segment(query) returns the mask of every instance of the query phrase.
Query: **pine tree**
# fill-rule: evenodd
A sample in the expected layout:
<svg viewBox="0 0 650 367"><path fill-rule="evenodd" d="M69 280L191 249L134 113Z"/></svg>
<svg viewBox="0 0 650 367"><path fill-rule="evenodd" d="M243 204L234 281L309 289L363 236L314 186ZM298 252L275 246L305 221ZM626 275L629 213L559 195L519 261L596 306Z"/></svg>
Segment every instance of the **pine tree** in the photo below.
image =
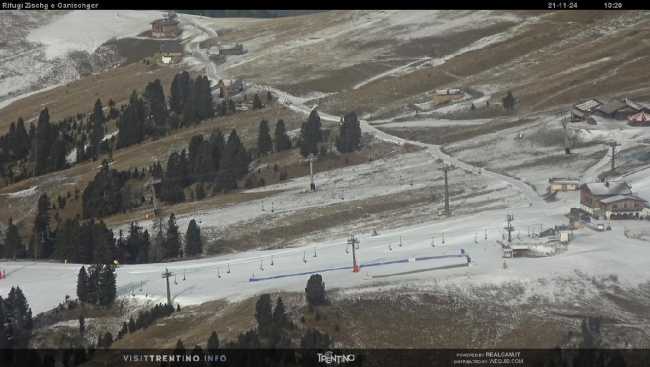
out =
<svg viewBox="0 0 650 367"><path fill-rule="evenodd" d="M9 332L9 336L14 347L19 348L26 348L30 338L33 325L32 312L27 300L20 287L12 287L9 292L8 296L4 303Z"/></svg>
<svg viewBox="0 0 650 367"><path fill-rule="evenodd" d="M36 167L36 175L46 173L49 154L51 145L53 141L52 136L52 128L50 124L50 117L47 107L40 112L39 116L34 136L35 136L34 158Z"/></svg>
<svg viewBox="0 0 650 367"><path fill-rule="evenodd" d="M115 301L116 297L116 285L115 270L113 266L108 264L103 266L100 272L98 282L98 300L100 305L107 306L111 305Z"/></svg>
<svg viewBox="0 0 650 367"><path fill-rule="evenodd" d="M185 173L187 169L187 163L184 157L176 152L174 152L168 157L167 167L162 182L160 195L161 199L167 202L174 203L181 202L185 200L183 189L183 187L188 179Z"/></svg>
<svg viewBox="0 0 650 367"><path fill-rule="evenodd" d="M216 332L214 330L209 337L207 343L207 345L206 350L211 351L218 350L219 348L219 338Z"/></svg>
<svg viewBox="0 0 650 367"><path fill-rule="evenodd" d="M328 304L327 303L325 287L324 283L320 274L312 274L308 280L306 288L305 287L306 298L308 305L312 307L315 306Z"/></svg>
<svg viewBox="0 0 650 367"><path fill-rule="evenodd" d="M16 259L17 255L24 249L23 245L17 226L13 222L12 218L9 219L8 227L6 233L5 248L6 258Z"/></svg>
<svg viewBox="0 0 650 367"><path fill-rule="evenodd" d="M88 275L84 266L82 266L79 272L77 282L77 294L79 301L86 303L88 302L88 292L89 280Z"/></svg>
<svg viewBox="0 0 650 367"><path fill-rule="evenodd" d="M272 303L269 293L261 295L256 304L256 312L255 317L258 325L259 335L265 337L269 336L273 326Z"/></svg>
<svg viewBox="0 0 650 367"><path fill-rule="evenodd" d="M53 257L60 260L65 260L76 261L78 254L80 244L79 243L79 234L80 230L78 221L76 220L66 219L63 224L58 226L56 232Z"/></svg>
<svg viewBox="0 0 650 367"><path fill-rule="evenodd" d="M171 93L169 102L171 110L175 112L178 116L182 113L186 99L187 92L190 89L191 79L189 74L186 70L181 73L176 74L172 82L171 87Z"/></svg>
<svg viewBox="0 0 650 367"><path fill-rule="evenodd" d="M224 148L225 144L224 137L221 131L217 130L216 132L212 132L210 136L209 141L211 147L212 159L214 167L213 168L213 172L217 172L220 168L219 166L221 158Z"/></svg>
<svg viewBox="0 0 650 367"><path fill-rule="evenodd" d="M102 267L101 264L95 264L88 267L88 277L87 298L86 296L87 302L85 303L93 304L98 304L99 294L100 290L98 289L100 272Z"/></svg>
<svg viewBox="0 0 650 367"><path fill-rule="evenodd" d="M274 133L275 141L275 150L278 152L291 149L291 140L287 134L285 125L283 120L281 119L277 121Z"/></svg>
<svg viewBox="0 0 650 367"><path fill-rule="evenodd" d="M107 228L104 222L100 221L94 225L93 230L94 249L93 258L93 262L100 264L112 264L115 257L115 244L113 234L111 230Z"/></svg>
<svg viewBox="0 0 650 367"><path fill-rule="evenodd" d="M197 103L197 99L195 95L197 89L193 87L194 84L191 79L189 81L188 90L185 91L182 113L182 126L189 126L193 123L197 121L197 113L196 109Z"/></svg>
<svg viewBox="0 0 650 367"><path fill-rule="evenodd" d="M100 152L100 144L105 134L105 121L106 119L103 111L103 107L100 99L98 98L95 103L93 116L93 120L92 143L91 143L93 154L93 159L97 159Z"/></svg>
<svg viewBox="0 0 650 367"><path fill-rule="evenodd" d="M43 193L39 198L37 206L37 214L34 221L33 231L34 239L34 247L32 250L32 255L37 259L49 257L51 253L49 223L50 218L49 215L50 202L46 193Z"/></svg>
<svg viewBox="0 0 650 367"><path fill-rule="evenodd" d="M132 333L136 331L137 329L137 327L134 319L132 318L134 317L130 317L129 319L128 328L129 333Z"/></svg>
<svg viewBox="0 0 650 367"><path fill-rule="evenodd" d="M9 331L5 325L7 317L5 310L4 301L0 295L0 350L9 349L11 346L9 336L10 338ZM212 333L217 335L214 332ZM218 339L217 342L218 344Z"/></svg>
<svg viewBox="0 0 650 367"><path fill-rule="evenodd" d="M287 328L291 326L291 322L286 312L284 304L281 297L278 297L275 308L273 312L273 316L272 317L274 328L283 329Z"/></svg>
<svg viewBox="0 0 650 367"><path fill-rule="evenodd" d="M259 109L263 108L263 106L260 98L258 94L256 94L254 95L253 104L253 109Z"/></svg>
<svg viewBox="0 0 650 367"><path fill-rule="evenodd" d="M258 138L257 143L258 155L264 155L273 152L273 143L271 139L268 123L266 120L262 120L259 125Z"/></svg>
<svg viewBox="0 0 650 367"><path fill-rule="evenodd" d="M250 162L250 158L239 138L235 129L233 129L229 136L223 152L220 163L220 169L217 176L217 187L222 190L227 191L237 188L237 180L245 175L248 171L248 166Z"/></svg>
<svg viewBox="0 0 650 367"><path fill-rule="evenodd" d="M179 256L181 245L180 237L177 224L176 225L175 214L171 213L167 223L167 231L164 249L164 258L174 258Z"/></svg>
<svg viewBox="0 0 650 367"><path fill-rule="evenodd" d="M202 254L203 249L200 229L193 218L189 223L187 229L185 237L185 243L186 241L185 250L185 254L188 256L193 256Z"/></svg>
<svg viewBox="0 0 650 367"><path fill-rule="evenodd" d="M315 108L310 114L307 121L302 124L300 142L300 151L302 155L306 157L312 154L319 154L319 144L323 138L321 128L321 123L320 118Z"/></svg>
<svg viewBox="0 0 650 367"><path fill-rule="evenodd" d="M502 104L505 110L511 111L515 108L516 100L511 91L508 91L506 96L502 98Z"/></svg>
<svg viewBox="0 0 650 367"><path fill-rule="evenodd" d="M80 314L79 318L78 319L80 335L83 337L85 333L85 318L83 314Z"/></svg>
<svg viewBox="0 0 650 367"><path fill-rule="evenodd" d="M181 339L179 338L176 344L175 351L174 349L175 354L185 354L185 348L183 343Z"/></svg>
<svg viewBox="0 0 650 367"><path fill-rule="evenodd" d="M164 91L161 81L157 79L152 82L148 83L143 94L145 105L151 116L155 127L159 131L164 129L167 127L168 113Z"/></svg>
<svg viewBox="0 0 650 367"><path fill-rule="evenodd" d="M337 139L337 149L342 153L349 153L358 150L360 147L361 132L360 123L355 112L352 112L345 115L339 129L339 135Z"/></svg>
<svg viewBox="0 0 650 367"><path fill-rule="evenodd" d="M305 349L326 349L330 347L333 342L328 334L324 334L320 332L316 329L308 329L301 340L300 348Z"/></svg>
<svg viewBox="0 0 650 367"><path fill-rule="evenodd" d="M113 337L112 335L108 330L103 336L101 347L106 348L108 348L112 345L113 341Z"/></svg>

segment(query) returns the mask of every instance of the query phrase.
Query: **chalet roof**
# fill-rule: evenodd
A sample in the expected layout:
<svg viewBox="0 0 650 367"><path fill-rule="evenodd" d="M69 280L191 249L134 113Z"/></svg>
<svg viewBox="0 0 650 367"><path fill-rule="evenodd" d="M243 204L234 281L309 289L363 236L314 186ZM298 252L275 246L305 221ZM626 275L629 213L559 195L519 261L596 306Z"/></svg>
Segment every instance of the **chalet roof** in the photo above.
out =
<svg viewBox="0 0 650 367"><path fill-rule="evenodd" d="M163 24L172 25L176 25L180 22L175 18L159 18L161 19L157 19L151 22L151 24Z"/></svg>
<svg viewBox="0 0 650 367"><path fill-rule="evenodd" d="M590 112L602 104L603 103L596 99L591 99L584 101L575 105L574 107L580 111L585 112Z"/></svg>
<svg viewBox="0 0 650 367"><path fill-rule="evenodd" d="M640 112L630 116L628 116L628 120L631 122L646 122L650 121L650 114L647 113L643 111L641 112Z"/></svg>
<svg viewBox="0 0 650 367"><path fill-rule="evenodd" d="M598 107L597 109L601 112L609 115L628 106L625 102L616 99L611 101L610 101Z"/></svg>
<svg viewBox="0 0 650 367"><path fill-rule="evenodd" d="M629 200L640 201L646 203L648 202L641 197L631 194L627 195L616 195L602 199L600 201L605 204L612 203L624 200Z"/></svg>
<svg viewBox="0 0 650 367"><path fill-rule="evenodd" d="M641 104L633 101L628 98L625 98L624 101L625 104L629 107L637 111L638 111L642 110L644 106Z"/></svg>
<svg viewBox="0 0 650 367"><path fill-rule="evenodd" d="M579 184L580 182L580 180L579 179L569 178L550 178L549 181L549 183L563 184Z"/></svg>
<svg viewBox="0 0 650 367"><path fill-rule="evenodd" d="M183 52L183 48L181 44L177 42L169 41L165 42L160 43L160 52L163 53L181 53Z"/></svg>
<svg viewBox="0 0 650 367"><path fill-rule="evenodd" d="M587 183L583 185L587 187L592 194L598 196L630 195L632 195L631 187L624 181L612 181L607 184L603 182L597 182Z"/></svg>

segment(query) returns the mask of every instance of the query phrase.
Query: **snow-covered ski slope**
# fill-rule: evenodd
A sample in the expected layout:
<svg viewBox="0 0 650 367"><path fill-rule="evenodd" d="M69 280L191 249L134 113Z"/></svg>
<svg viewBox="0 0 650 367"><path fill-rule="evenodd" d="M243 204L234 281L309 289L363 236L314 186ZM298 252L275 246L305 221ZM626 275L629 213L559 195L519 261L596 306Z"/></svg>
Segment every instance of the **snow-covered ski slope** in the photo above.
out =
<svg viewBox="0 0 650 367"><path fill-rule="evenodd" d="M72 51L85 51L91 53L98 47L112 38L119 38L138 35L150 28L150 22L162 16L162 11L145 11L99 10L88 11L77 10L68 13L50 23L31 31L27 37L28 41L44 45L46 57L50 59L63 56Z"/></svg>
<svg viewBox="0 0 650 367"><path fill-rule="evenodd" d="M497 284L520 281L531 285L530 293L559 298L566 290L555 279L574 277L578 273L607 275L616 274L624 285L632 286L650 279L650 275L646 270L650 264L650 245L646 242L624 237L624 227L640 225L634 222L614 223L611 232L595 232L589 229L576 231L576 240L571 243L567 252L553 257L508 259L508 269L503 269L500 249L495 240L501 238L502 211L472 215L384 232L374 237L368 234L359 234L360 245L357 255L362 268L360 273L353 273L349 268L352 264L351 250L346 244L346 238L338 238L297 248L266 251L253 251L232 255L163 264L122 265L118 270L118 292L120 296L163 301L165 297L165 284L160 274L166 267L177 275L172 278L171 288L175 302L186 305L222 298L236 300L262 292L283 291L302 291L311 272L322 273L327 288L356 288L388 283L398 287L412 287L426 289L434 284L449 283L462 288L485 284ZM26 262L4 262L0 265L9 275L0 281L0 294L6 295L12 285L19 285L26 293L34 312L42 312L63 301L66 294L75 296L76 278L80 265L75 264ZM523 208L514 211L516 227L522 229L532 226L555 224L562 219L562 214ZM392 263L380 266L363 266L385 262L433 256L443 258ZM458 264L459 267L443 270L415 271ZM471 266L465 266L467 258L459 256L462 248L471 259ZM250 278L277 277L256 282ZM538 279L545 279L547 286L539 286ZM415 272L409 275L392 275L392 273ZM489 237L485 241L485 229Z"/></svg>

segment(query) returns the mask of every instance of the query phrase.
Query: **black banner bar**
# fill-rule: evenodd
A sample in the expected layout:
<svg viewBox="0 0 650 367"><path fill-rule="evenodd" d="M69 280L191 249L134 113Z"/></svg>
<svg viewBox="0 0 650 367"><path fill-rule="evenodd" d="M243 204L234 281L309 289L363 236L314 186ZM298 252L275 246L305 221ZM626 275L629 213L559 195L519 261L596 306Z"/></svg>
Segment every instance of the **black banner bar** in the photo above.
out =
<svg viewBox="0 0 650 367"><path fill-rule="evenodd" d="M539 349L526 350L518 349L434 349L430 350L414 349L339 349L317 350L291 349L268 350L246 349L226 349L206 352L169 350L117 350L113 349L88 351L64 349L66 350L0 350L0 366L6 367L21 366L66 366L70 367L79 366L198 366L253 366L257 367L274 366L346 366L353 367L362 366L393 367L456 366L509 366L552 367L556 366L589 367L619 367L648 366L650 362L650 350L642 349L601 349L597 350Z"/></svg>
<svg viewBox="0 0 650 367"><path fill-rule="evenodd" d="M178 10L206 10L217 9L240 10L267 9L271 6L275 9L316 10L325 10L322 5L327 5L328 9L336 10L355 9L429 9L452 10L573 10L606 10L613 11L650 9L650 3L646 0L623 0L619 1L593 0L558 1L552 0L510 0L488 1L467 0L439 1L407 0L398 2L361 0L353 1L331 0L325 4L321 2L301 2L281 0L270 2L265 2L253 0L217 3L201 0L185 0L181 2L168 2L109 0L79 1L69 0L51 1L53 0L33 1L1 0L0 5L0 10Z"/></svg>

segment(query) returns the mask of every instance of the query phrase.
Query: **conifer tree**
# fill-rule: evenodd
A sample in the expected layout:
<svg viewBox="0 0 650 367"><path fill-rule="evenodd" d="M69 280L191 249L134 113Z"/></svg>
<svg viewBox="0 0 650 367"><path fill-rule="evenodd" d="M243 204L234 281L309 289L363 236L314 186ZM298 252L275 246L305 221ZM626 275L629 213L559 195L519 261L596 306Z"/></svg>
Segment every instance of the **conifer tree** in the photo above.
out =
<svg viewBox="0 0 650 367"><path fill-rule="evenodd" d="M289 137L287 134L285 125L283 120L281 119L277 121L274 133L275 141L275 150L278 152L286 150L291 149L291 142Z"/></svg>
<svg viewBox="0 0 650 367"><path fill-rule="evenodd" d="M78 319L80 335L83 337L85 333L85 318L83 314L80 314L79 318Z"/></svg>
<svg viewBox="0 0 650 367"><path fill-rule="evenodd" d="M115 270L113 266L109 264L105 264L107 265L103 265L100 271L98 282L98 300L100 305L106 306L110 305L115 301L116 297L116 283Z"/></svg>
<svg viewBox="0 0 650 367"><path fill-rule="evenodd" d="M502 104L505 110L511 111L515 108L516 100L512 93L512 91L508 91L506 96L502 98Z"/></svg>
<svg viewBox="0 0 650 367"><path fill-rule="evenodd" d="M355 112L352 112L345 115L339 129L339 135L337 138L337 149L342 153L349 153L357 150L360 148L361 132L360 123Z"/></svg>
<svg viewBox="0 0 650 367"><path fill-rule="evenodd" d="M186 241L185 250L185 254L188 256L201 255L203 249L200 229L195 220L193 218L189 223L187 229L185 237L185 243Z"/></svg>
<svg viewBox="0 0 650 367"><path fill-rule="evenodd" d="M84 266L82 266L79 272L77 282L77 294L79 301L84 302L84 303L88 302L88 286L89 280L88 275Z"/></svg>
<svg viewBox="0 0 650 367"><path fill-rule="evenodd" d="M263 108L263 106L260 98L258 94L256 94L254 95L253 104L253 109L259 109Z"/></svg>
<svg viewBox="0 0 650 367"><path fill-rule="evenodd" d="M165 97L163 86L160 80L158 78L152 82L148 83L143 94L145 104L153 120L155 128L159 131L167 127L168 112Z"/></svg>
<svg viewBox="0 0 650 367"><path fill-rule="evenodd" d="M321 128L321 123L320 118L315 108L310 114L307 121L302 124L300 142L300 151L302 155L306 157L312 154L319 154L319 144L323 138Z"/></svg>
<svg viewBox="0 0 650 367"><path fill-rule="evenodd" d="M88 277L87 298L86 296L87 302L85 303L93 304L97 304L99 299L99 291L98 287L99 283L99 277L102 266L99 264L95 264L88 267Z"/></svg>
<svg viewBox="0 0 650 367"><path fill-rule="evenodd" d="M301 341L300 347L304 349L326 349L331 347L332 341L329 335L322 333L316 329L308 329L305 333Z"/></svg>
<svg viewBox="0 0 650 367"><path fill-rule="evenodd" d="M52 136L52 128L50 124L50 117L47 107L40 112L36 129L34 134L35 138L34 155L34 159L36 167L35 171L37 176L46 172L50 148L53 141Z"/></svg>
<svg viewBox="0 0 650 367"><path fill-rule="evenodd" d="M261 295L256 304L256 311L255 316L258 326L259 335L264 337L269 336L273 326L272 304L271 299L269 293Z"/></svg>
<svg viewBox="0 0 650 367"><path fill-rule="evenodd" d="M21 253L24 248L21 238L19 234L17 226L14 224L12 219L10 217L8 227L6 232L5 249L5 253L7 258L16 259L17 255Z"/></svg>
<svg viewBox="0 0 650 367"><path fill-rule="evenodd" d="M217 331L213 331L209 337L207 343L207 345L206 350L211 351L218 350L219 348L219 338L216 332Z"/></svg>
<svg viewBox="0 0 650 367"><path fill-rule="evenodd" d="M37 213L34 222L33 230L34 240L33 244L32 255L37 259L49 257L52 249L50 245L50 230L49 223L50 219L49 215L50 203L49 199L46 193L43 193L39 198L37 206Z"/></svg>
<svg viewBox="0 0 650 367"><path fill-rule="evenodd" d="M174 258L179 256L181 245L180 237L177 224L176 225L175 214L171 213L167 223L167 230L165 243L164 250L164 258Z"/></svg>
<svg viewBox="0 0 650 367"><path fill-rule="evenodd" d="M257 144L258 154L263 155L273 152L273 143L271 139L268 123L266 120L262 120L259 125Z"/></svg>
<svg viewBox="0 0 650 367"><path fill-rule="evenodd" d="M309 306L315 306L327 304L326 294L325 287L324 283L320 274L312 274L308 280L306 288L305 287L306 299Z"/></svg>
<svg viewBox="0 0 650 367"><path fill-rule="evenodd" d="M278 297L275 308L273 312L273 324L274 328L284 329L290 327L291 323L287 314L286 313L285 307L281 297Z"/></svg>
<svg viewBox="0 0 650 367"><path fill-rule="evenodd" d="M95 103L93 117L92 143L91 143L93 155L93 159L97 159L100 152L100 144L105 134L105 121L106 119L103 111L103 107L100 99L98 98Z"/></svg>

